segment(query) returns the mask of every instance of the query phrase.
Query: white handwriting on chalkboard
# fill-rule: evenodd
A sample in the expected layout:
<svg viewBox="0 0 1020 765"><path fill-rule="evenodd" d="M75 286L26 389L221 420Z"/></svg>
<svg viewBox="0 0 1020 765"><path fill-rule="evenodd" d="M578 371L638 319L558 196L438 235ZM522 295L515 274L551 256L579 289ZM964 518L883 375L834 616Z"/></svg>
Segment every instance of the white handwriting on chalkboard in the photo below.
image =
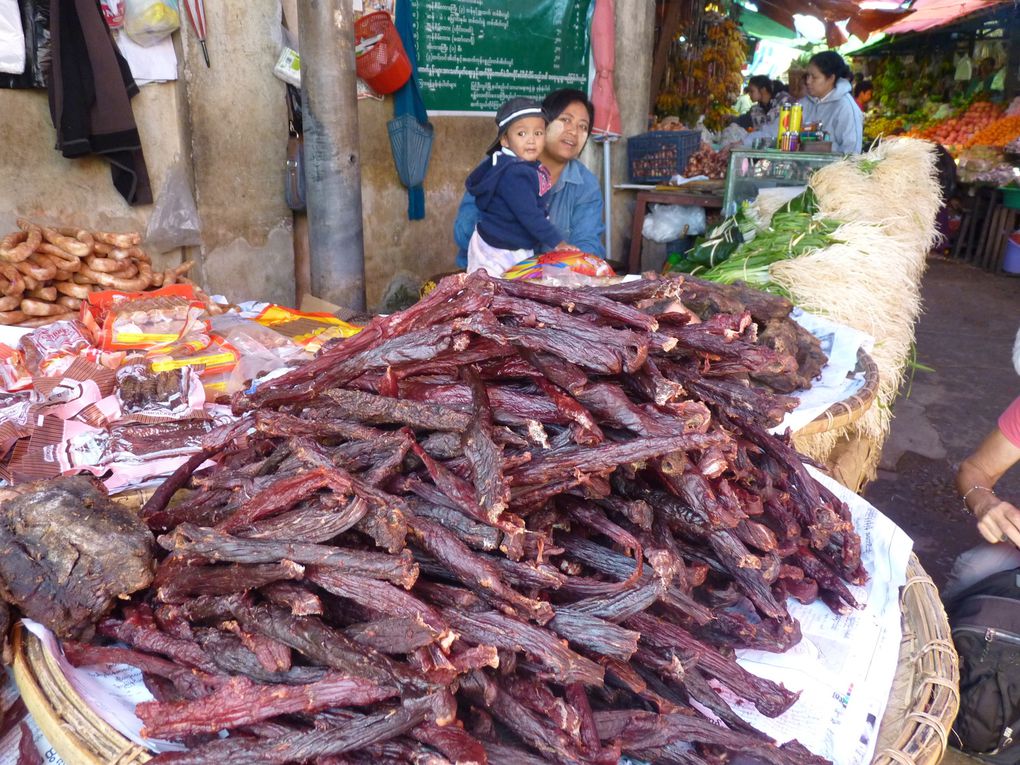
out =
<svg viewBox="0 0 1020 765"><path fill-rule="evenodd" d="M429 108L483 111L494 111L506 99L517 96L543 97L549 90L564 87L585 87L588 67L587 17L593 0L536 0L532 3L496 2L489 0L419 0L415 3L421 85Z"/></svg>

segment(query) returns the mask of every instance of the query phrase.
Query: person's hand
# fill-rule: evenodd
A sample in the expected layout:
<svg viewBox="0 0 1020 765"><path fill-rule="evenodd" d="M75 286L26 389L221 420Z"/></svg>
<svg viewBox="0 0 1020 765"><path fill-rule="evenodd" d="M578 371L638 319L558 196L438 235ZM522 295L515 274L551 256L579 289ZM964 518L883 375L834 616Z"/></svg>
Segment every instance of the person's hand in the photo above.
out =
<svg viewBox="0 0 1020 765"><path fill-rule="evenodd" d="M1020 549L1020 509L988 491L988 500L982 499L982 503L975 508L975 515L979 518L977 528L982 537L990 543L1010 542Z"/></svg>
<svg viewBox="0 0 1020 765"><path fill-rule="evenodd" d="M578 249L576 246L572 245L565 241L561 241L554 249L556 251L577 251Z"/></svg>

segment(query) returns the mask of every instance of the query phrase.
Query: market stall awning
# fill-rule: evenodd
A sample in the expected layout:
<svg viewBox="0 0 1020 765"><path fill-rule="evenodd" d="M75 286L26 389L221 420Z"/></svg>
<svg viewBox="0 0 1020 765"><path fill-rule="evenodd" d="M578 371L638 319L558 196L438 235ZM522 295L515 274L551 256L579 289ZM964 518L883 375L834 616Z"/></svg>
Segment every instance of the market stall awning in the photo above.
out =
<svg viewBox="0 0 1020 765"><path fill-rule="evenodd" d="M762 14L741 7L739 19L739 24L744 33L751 37L762 39L775 39L784 40L797 38L796 32Z"/></svg>
<svg viewBox="0 0 1020 765"><path fill-rule="evenodd" d="M912 7L914 13L907 18L881 30L890 35L926 31L946 25L977 11L984 11L1010 3L1014 0L917 0Z"/></svg>
<svg viewBox="0 0 1020 765"><path fill-rule="evenodd" d="M847 31L865 43L873 33L903 20L914 13L914 9L898 9L894 10L878 9L862 9L859 13L850 19L847 24Z"/></svg>

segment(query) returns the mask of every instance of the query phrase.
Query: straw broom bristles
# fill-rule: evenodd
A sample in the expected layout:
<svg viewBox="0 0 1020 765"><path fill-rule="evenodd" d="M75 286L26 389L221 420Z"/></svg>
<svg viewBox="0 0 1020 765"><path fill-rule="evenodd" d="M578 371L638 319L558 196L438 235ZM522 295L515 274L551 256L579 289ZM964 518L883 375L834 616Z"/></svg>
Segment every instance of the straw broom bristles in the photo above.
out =
<svg viewBox="0 0 1020 765"><path fill-rule="evenodd" d="M873 478L882 446L890 428L891 410L911 354L915 323L921 309L920 281L926 266L926 257L936 237L935 218L942 201L936 173L934 145L914 139L890 139L867 154L839 161L816 171L811 181L823 216L844 221L834 235L840 242L802 257L776 263L770 268L773 280L789 291L794 302L805 309L869 333L877 341L871 354L880 371L880 382L876 401L864 416L844 429L796 439L799 450L820 462L826 462L838 442L856 438L868 439L875 448L868 449L867 464L861 465L862 480Z"/></svg>

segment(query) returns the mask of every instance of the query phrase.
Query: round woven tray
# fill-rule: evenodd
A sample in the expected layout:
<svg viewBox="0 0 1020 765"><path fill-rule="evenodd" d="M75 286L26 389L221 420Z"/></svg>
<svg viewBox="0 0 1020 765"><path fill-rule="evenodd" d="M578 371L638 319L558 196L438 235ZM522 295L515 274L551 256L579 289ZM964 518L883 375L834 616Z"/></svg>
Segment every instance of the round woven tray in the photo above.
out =
<svg viewBox="0 0 1020 765"><path fill-rule="evenodd" d="M131 742L92 711L71 685L53 658L46 652L38 639L19 624L13 629L13 671L15 680L25 704L37 724L58 754L67 764L82 765L141 765L151 760L151 755L143 748Z"/></svg>
<svg viewBox="0 0 1020 765"><path fill-rule="evenodd" d="M864 387L855 394L846 399L835 403L809 423L795 432L794 436L808 436L844 427L859 419L873 403L877 395L879 383L879 370L877 365L868 353L859 349L855 373L864 372Z"/></svg>
<svg viewBox="0 0 1020 765"><path fill-rule="evenodd" d="M898 668L890 693L889 704L881 725L876 753L871 765L937 765L945 754L948 736L959 707L959 660L951 638L950 628L937 588L921 566L916 556L912 554L908 566L906 583L901 593L903 635L901 643Z"/></svg>

